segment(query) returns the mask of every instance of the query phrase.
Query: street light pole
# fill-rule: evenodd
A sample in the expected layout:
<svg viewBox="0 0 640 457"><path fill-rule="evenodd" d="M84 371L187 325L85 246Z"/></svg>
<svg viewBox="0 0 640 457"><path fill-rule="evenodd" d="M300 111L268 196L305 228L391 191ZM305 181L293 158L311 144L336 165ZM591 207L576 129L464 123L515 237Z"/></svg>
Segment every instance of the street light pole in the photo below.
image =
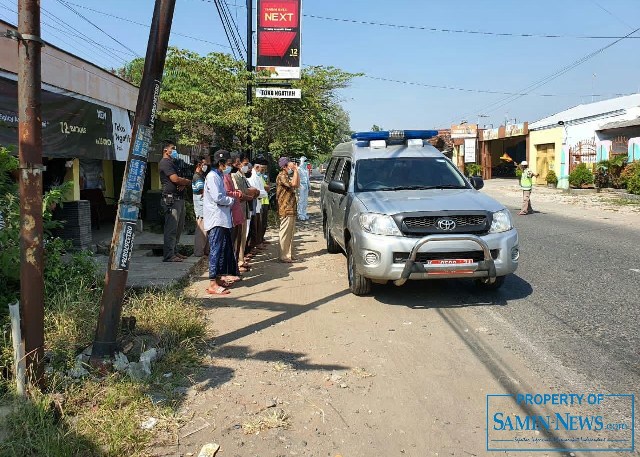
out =
<svg viewBox="0 0 640 457"><path fill-rule="evenodd" d="M143 76L139 90L131 144L118 207L118 212L114 229L109 260L101 302L100 312L91 357L93 364L105 357L112 356L116 347L116 342L133 243L141 198L142 188L146 171L147 158L158 107L160 89L166 57L171 26L176 0L156 0L145 60Z"/></svg>
<svg viewBox="0 0 640 457"><path fill-rule="evenodd" d="M246 0L247 14L247 53L246 68L250 78L252 78L253 68L253 27L252 0ZM251 124L252 118L251 113L253 97L251 79L249 79L247 83L246 101L248 109L247 141L247 151L251 156L252 145L251 130ZM254 160L252 156L250 160Z"/></svg>
<svg viewBox="0 0 640 457"><path fill-rule="evenodd" d="M44 384L43 358L44 354L44 328L43 229L42 206L43 185L42 180L42 126L41 103L41 50L42 42L40 36L40 0L18 0L18 108L19 112L18 143L19 149L20 229L20 288L23 344L25 348L27 374L31 382L42 388Z"/></svg>

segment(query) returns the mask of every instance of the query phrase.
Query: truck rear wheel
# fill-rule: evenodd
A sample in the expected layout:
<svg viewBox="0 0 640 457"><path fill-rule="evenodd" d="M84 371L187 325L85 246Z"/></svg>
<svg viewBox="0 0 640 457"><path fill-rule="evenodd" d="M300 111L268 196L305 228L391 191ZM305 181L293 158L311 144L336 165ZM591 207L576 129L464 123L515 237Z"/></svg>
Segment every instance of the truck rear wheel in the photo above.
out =
<svg viewBox="0 0 640 457"><path fill-rule="evenodd" d="M352 241L349 241L347 245L347 262L348 272L349 288L354 295L360 296L370 294L372 286L372 281L358 273L355 264Z"/></svg>
<svg viewBox="0 0 640 457"><path fill-rule="evenodd" d="M340 247L331 235L328 222L324 216L323 221L326 243L326 247L329 254L335 254L340 252Z"/></svg>

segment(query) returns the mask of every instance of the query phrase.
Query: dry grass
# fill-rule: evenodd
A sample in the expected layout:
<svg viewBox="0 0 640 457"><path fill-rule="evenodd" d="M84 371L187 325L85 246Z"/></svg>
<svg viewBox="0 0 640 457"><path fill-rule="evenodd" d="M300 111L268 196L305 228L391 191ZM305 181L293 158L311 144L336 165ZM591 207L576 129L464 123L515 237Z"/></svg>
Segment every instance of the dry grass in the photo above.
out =
<svg viewBox="0 0 640 457"><path fill-rule="evenodd" d="M242 428L245 434L256 434L263 430L280 428L285 429L290 428L290 418L283 409L277 409L270 412L270 413L253 419L243 424Z"/></svg>
<svg viewBox="0 0 640 457"><path fill-rule="evenodd" d="M284 362L280 361L278 361L273 364L273 367L274 371L279 372L283 372L292 369L292 365L289 363Z"/></svg>
<svg viewBox="0 0 640 457"><path fill-rule="evenodd" d="M352 373L356 376L360 378L367 378L375 376L375 375L360 367L357 367L352 369Z"/></svg>

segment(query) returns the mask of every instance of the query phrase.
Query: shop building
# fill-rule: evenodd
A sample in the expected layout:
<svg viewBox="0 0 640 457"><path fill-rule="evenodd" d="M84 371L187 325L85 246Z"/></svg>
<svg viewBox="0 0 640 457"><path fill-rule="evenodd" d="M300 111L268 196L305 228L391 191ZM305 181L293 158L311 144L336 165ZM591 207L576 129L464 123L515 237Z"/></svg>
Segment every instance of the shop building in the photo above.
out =
<svg viewBox="0 0 640 457"><path fill-rule="evenodd" d="M497 128L479 130L479 146L481 158L482 174L484 179L515 177L515 163L519 163L527 159L527 147L529 139L529 135L528 122L504 125ZM501 159L506 153L513 161L506 161Z"/></svg>

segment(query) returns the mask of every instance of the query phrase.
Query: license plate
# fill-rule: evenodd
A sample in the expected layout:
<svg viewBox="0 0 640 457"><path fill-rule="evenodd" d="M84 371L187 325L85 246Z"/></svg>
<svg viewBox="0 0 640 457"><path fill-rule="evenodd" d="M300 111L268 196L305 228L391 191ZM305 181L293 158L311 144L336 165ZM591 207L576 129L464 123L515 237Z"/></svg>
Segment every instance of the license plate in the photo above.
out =
<svg viewBox="0 0 640 457"><path fill-rule="evenodd" d="M474 263L472 259L440 259L436 260L431 260L427 261L427 265L461 265L470 264ZM429 272L429 274L435 275L442 274L440 275L453 274L473 274L475 270L440 270L433 272Z"/></svg>

